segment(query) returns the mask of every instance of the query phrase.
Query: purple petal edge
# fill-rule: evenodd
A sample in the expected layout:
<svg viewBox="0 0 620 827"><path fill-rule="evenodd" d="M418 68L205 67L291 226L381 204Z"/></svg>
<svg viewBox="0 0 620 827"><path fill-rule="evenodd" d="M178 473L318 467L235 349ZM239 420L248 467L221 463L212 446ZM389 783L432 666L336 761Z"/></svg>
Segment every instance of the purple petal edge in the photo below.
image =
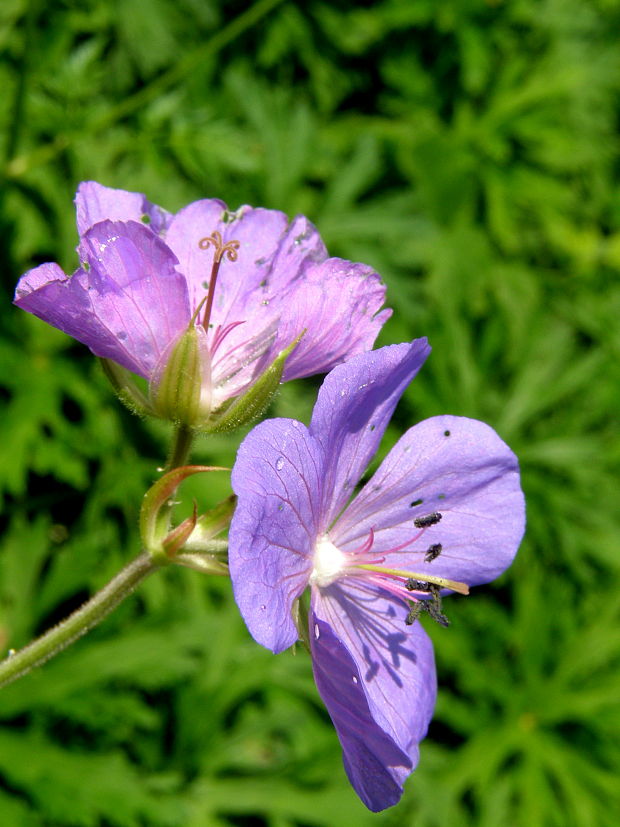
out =
<svg viewBox="0 0 620 827"><path fill-rule="evenodd" d="M329 373L320 389L311 419L310 432L323 445L326 462L324 470L326 499L323 509L324 530L343 508L376 451L396 405L403 393L423 364L431 350L425 337L409 343L389 346L355 356Z"/></svg>
<svg viewBox="0 0 620 827"><path fill-rule="evenodd" d="M313 659L313 668L316 685L330 715L343 749L343 760L349 780L362 801L370 810L377 812L397 803L402 795L404 780L414 768L411 759L379 725L373 717L363 687L363 680L357 665L344 645L334 633L328 623L318 618L310 612L309 635Z"/></svg>

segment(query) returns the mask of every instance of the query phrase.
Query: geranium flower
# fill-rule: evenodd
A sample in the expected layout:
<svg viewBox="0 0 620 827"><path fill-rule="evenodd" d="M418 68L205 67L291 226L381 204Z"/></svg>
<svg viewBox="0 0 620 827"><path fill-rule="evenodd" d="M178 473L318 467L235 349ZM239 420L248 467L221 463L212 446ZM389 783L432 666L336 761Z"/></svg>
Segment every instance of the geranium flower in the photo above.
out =
<svg viewBox="0 0 620 827"><path fill-rule="evenodd" d="M424 338L357 356L329 373L320 390L309 428L292 419L267 420L252 430L240 447L231 478L238 502L229 533L229 563L236 601L254 639L277 654L298 640L298 628L292 614L298 597L310 585L308 623L302 634L311 648L315 680L340 738L346 772L361 800L374 812L397 803L404 782L418 762L418 745L427 730L437 693L432 643L417 619L423 609L443 625L448 624L441 608L441 595L493 580L511 564L524 531L524 506L516 457L489 426L475 420L451 416L436 416L409 429L355 497L353 492L377 448L396 403L431 351Z"/></svg>
<svg viewBox="0 0 620 827"><path fill-rule="evenodd" d="M166 388L165 408L178 393L177 374L199 385L196 417L205 421L252 386L282 352L296 343L278 376L283 381L329 370L349 356L370 348L391 311L380 311L386 291L377 274L366 265L329 257L316 229L301 215L290 222L282 212L245 206L232 213L220 200L208 199L192 203L173 216L147 201L145 196L87 182L80 185L76 198L80 267L69 278L56 263L46 263L24 274L17 286L14 303L86 344L92 352L148 380L155 406ZM189 331L191 341L178 344Z"/></svg>

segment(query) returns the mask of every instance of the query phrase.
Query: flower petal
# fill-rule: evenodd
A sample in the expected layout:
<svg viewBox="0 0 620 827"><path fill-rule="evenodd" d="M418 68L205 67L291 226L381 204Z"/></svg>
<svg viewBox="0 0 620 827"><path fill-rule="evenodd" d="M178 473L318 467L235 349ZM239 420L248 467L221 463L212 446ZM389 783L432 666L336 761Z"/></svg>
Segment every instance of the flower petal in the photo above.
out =
<svg viewBox="0 0 620 827"><path fill-rule="evenodd" d="M396 804L401 795L404 781L417 764L419 753L418 745L426 733L433 711L436 695L436 677L432 644L419 622L408 629L390 601L383 599L370 589L349 584L344 590L341 583L314 593L309 636L312 649L315 680L341 741L347 775L362 801L374 812Z"/></svg>
<svg viewBox="0 0 620 827"><path fill-rule="evenodd" d="M237 260L231 262L226 256L222 256L211 319L215 326L248 319L248 306L255 312L261 309L264 315L267 304L261 304L269 298L263 295L261 283L267 279L272 258L288 223L286 216L281 212L245 206L231 214L223 202L215 199L206 199L189 204L176 215L166 235L166 241L179 259L180 269L187 277L192 304L195 308L207 293L213 259L213 244L203 250L198 243L218 231L224 243L234 240L240 243Z"/></svg>
<svg viewBox="0 0 620 827"><path fill-rule="evenodd" d="M91 297L88 274L82 268L69 278L56 263L46 263L29 271L22 276L17 284L14 301L16 305L85 344L97 355L111 359L138 373L138 367L124 346L122 341L110 331L98 317Z"/></svg>
<svg viewBox="0 0 620 827"><path fill-rule="evenodd" d="M325 519L321 529L325 531L346 503L376 450L397 402L424 362L431 349L424 337L407 344L390 346L356 356L331 371L320 388L309 431L323 446L326 458L325 479L325 501L322 510Z"/></svg>
<svg viewBox="0 0 620 827"><path fill-rule="evenodd" d="M157 234L165 230L170 221L172 216L160 207L151 203L143 194L110 188L93 181L88 181L80 183L75 199L78 231L81 237L95 224L105 220L118 221L133 221L145 223L151 230Z"/></svg>
<svg viewBox="0 0 620 827"><path fill-rule="evenodd" d="M332 540L342 548L353 547L373 529L375 542L373 547L379 554L416 538L407 548L386 557L385 566L440 576L474 585L489 582L505 570L513 560L524 532L525 522L524 498L520 486L518 462L512 451L487 424L463 417L439 416L420 423L409 430L390 452L376 473L346 510L332 533ZM417 528L413 521L434 513L441 513L441 520L427 527ZM431 562L424 562L425 552L434 544L441 544L441 554Z"/></svg>
<svg viewBox="0 0 620 827"><path fill-rule="evenodd" d="M380 311L385 299L385 288L378 275L368 266L334 258L308 266L302 283L293 285L291 293L284 297L277 348L281 349L295 339L303 330L307 331L287 362L283 381L327 371L352 356L371 349L380 330L391 314L391 310Z"/></svg>
<svg viewBox="0 0 620 827"><path fill-rule="evenodd" d="M240 446L232 473L232 485L238 499L229 534L229 563L235 598L245 622L256 641L275 652L281 651L294 643L299 635L290 613L293 603L306 586L312 567L312 556L318 532L319 508L322 490L320 449L302 424L294 420L274 419L262 423L252 430Z"/></svg>
<svg viewBox="0 0 620 827"><path fill-rule="evenodd" d="M56 264L45 264L25 274L17 285L15 303L19 306L67 333L88 346L95 355L112 359L129 370L148 378L166 346L183 331L190 318L185 281L175 269L176 260L161 240L138 223L101 222L87 232L80 245L80 254L88 269L80 269L69 279Z"/></svg>

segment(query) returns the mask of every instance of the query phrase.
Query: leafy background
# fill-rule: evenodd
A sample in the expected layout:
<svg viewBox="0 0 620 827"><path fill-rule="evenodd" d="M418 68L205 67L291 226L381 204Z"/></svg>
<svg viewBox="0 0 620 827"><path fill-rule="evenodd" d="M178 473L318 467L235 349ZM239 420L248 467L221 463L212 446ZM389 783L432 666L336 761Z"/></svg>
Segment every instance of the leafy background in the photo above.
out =
<svg viewBox="0 0 620 827"><path fill-rule="evenodd" d="M0 824L93 827L412 825L416 827L596 827L613 824L620 809L620 607L617 498L620 329L620 219L618 127L620 4L615 0L375 0L371 2L172 0L4 0L0 7L1 236L0 425L1 465L0 646L18 648L78 605L137 552L137 509L165 453L166 426L137 420L119 407L89 351L10 305L16 279L34 264L56 259L70 272L75 265L74 190L84 178L143 193L172 211L204 195L307 214L317 224L332 254L372 263L386 280L394 313L379 342L385 344L427 334L434 352L399 407L385 446L419 418L443 412L479 417L493 425L520 457L528 505L528 531L515 565L496 583L449 603L450 629L433 628L441 689L434 723L400 805L377 816L367 813L346 783L337 740L318 697L305 654L273 656L252 643L236 611L226 582L179 570L166 571L149 581L104 624L54 661L0 693ZM272 412L308 417L318 380L286 385ZM229 491L223 474L218 480L187 482L183 496L211 506ZM201 442L196 457L230 464L238 438Z"/></svg>

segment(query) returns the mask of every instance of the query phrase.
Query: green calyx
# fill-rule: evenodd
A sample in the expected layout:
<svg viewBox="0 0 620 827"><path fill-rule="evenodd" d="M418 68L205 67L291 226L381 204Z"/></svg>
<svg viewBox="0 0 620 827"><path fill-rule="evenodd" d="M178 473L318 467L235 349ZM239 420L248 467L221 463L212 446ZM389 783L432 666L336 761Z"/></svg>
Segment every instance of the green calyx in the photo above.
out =
<svg viewBox="0 0 620 827"><path fill-rule="evenodd" d="M159 377L151 382L150 397L153 412L159 417L190 428L200 428L210 413L210 374L210 361L203 332L191 324L173 346L165 365Z"/></svg>
<svg viewBox="0 0 620 827"><path fill-rule="evenodd" d="M133 374L112 360L105 358L100 358L100 363L105 374L121 402L134 413L140 416L154 415L154 411L148 398L137 385Z"/></svg>

